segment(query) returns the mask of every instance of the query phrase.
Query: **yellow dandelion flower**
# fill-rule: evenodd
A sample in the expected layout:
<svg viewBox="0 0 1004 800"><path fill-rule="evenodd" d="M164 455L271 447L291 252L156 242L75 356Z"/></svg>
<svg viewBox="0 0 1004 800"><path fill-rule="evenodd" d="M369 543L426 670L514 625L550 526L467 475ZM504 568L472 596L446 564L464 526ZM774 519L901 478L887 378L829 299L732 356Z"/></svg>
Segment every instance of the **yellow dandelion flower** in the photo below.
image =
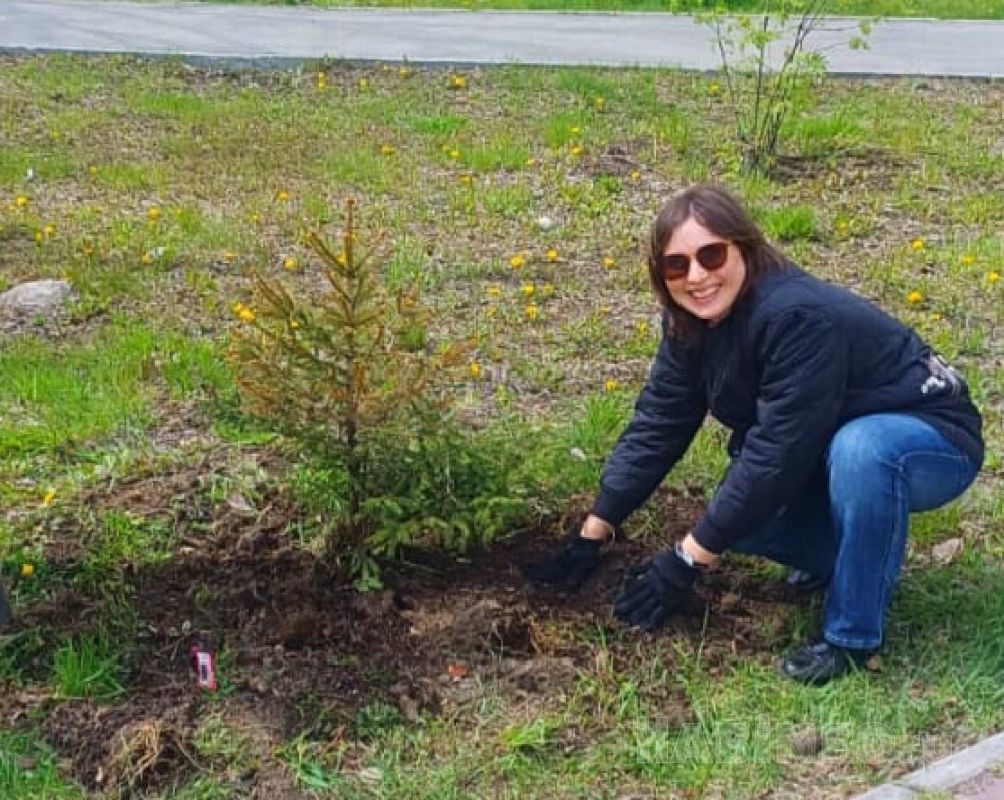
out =
<svg viewBox="0 0 1004 800"><path fill-rule="evenodd" d="M570 150L570 154L575 157L581 156L583 152L583 149L581 145L575 144Z"/></svg>
<svg viewBox="0 0 1004 800"><path fill-rule="evenodd" d="M385 156L389 156L395 154L395 149L392 145L385 144L380 147L380 153Z"/></svg>
<svg viewBox="0 0 1004 800"><path fill-rule="evenodd" d="M524 296L528 298L533 296L536 290L535 284L531 283L523 283L521 287L521 291Z"/></svg>
<svg viewBox="0 0 1004 800"><path fill-rule="evenodd" d="M611 310L610 306L604 305L600 305L597 310L600 316L606 316L610 314Z"/></svg>
<svg viewBox="0 0 1004 800"><path fill-rule="evenodd" d="M282 264L283 268L289 271L293 271L297 269L298 265L298 261L294 256L289 256L284 258Z"/></svg>
<svg viewBox="0 0 1004 800"><path fill-rule="evenodd" d="M502 294L502 290L500 286L496 284L494 284L487 287L486 293L489 298L498 299Z"/></svg>
<svg viewBox="0 0 1004 800"><path fill-rule="evenodd" d="M541 287L541 293L543 297L547 298L552 296L555 292L555 288L553 284L549 282L545 282Z"/></svg>
<svg viewBox="0 0 1004 800"><path fill-rule="evenodd" d="M409 69L408 67L402 66L398 68L398 76L404 78L409 77L413 74L413 70Z"/></svg>
<svg viewBox="0 0 1004 800"><path fill-rule="evenodd" d="M44 226L43 232L47 236L53 236L56 232L56 226L52 224L48 224Z"/></svg>
<svg viewBox="0 0 1004 800"><path fill-rule="evenodd" d="M525 258L521 254L517 254L512 256L509 260L509 266L513 269L517 270L521 268L525 265Z"/></svg>
<svg viewBox="0 0 1004 800"><path fill-rule="evenodd" d="M368 88L369 84L368 79L364 78L360 78L358 82L358 87L360 90L364 90Z"/></svg>
<svg viewBox="0 0 1004 800"><path fill-rule="evenodd" d="M608 392L612 392L618 388L619 384L617 380L612 378L607 378L604 382L604 391Z"/></svg>
<svg viewBox="0 0 1004 800"><path fill-rule="evenodd" d="M44 240L44 233L41 231L36 231L34 235L34 239L37 244L42 244Z"/></svg>
<svg viewBox="0 0 1004 800"><path fill-rule="evenodd" d="M449 158L455 160L460 158L461 153L458 148L453 148L448 151Z"/></svg>
<svg viewBox="0 0 1004 800"><path fill-rule="evenodd" d="M641 176L640 172L637 170L632 170L629 177L632 182L638 182Z"/></svg>
<svg viewBox="0 0 1004 800"><path fill-rule="evenodd" d="M972 255L967 253L960 256L959 260L962 265L968 266L974 263L975 259Z"/></svg>
<svg viewBox="0 0 1004 800"><path fill-rule="evenodd" d="M232 251L225 251L222 255L222 260L227 264L231 264L235 260L236 256Z"/></svg>
<svg viewBox="0 0 1004 800"><path fill-rule="evenodd" d="M525 165L528 166L535 166L537 162L535 158L530 157L526 159Z"/></svg>
<svg viewBox="0 0 1004 800"><path fill-rule="evenodd" d="M930 320L934 322L939 322L942 318L941 314L937 312L932 312L930 315Z"/></svg>
<svg viewBox="0 0 1004 800"><path fill-rule="evenodd" d="M570 135L574 137L579 135L581 131L579 126L572 126L569 131Z"/></svg>
<svg viewBox="0 0 1004 800"><path fill-rule="evenodd" d="M605 256L602 261L602 266L606 269L612 269L616 263L615 259L609 256Z"/></svg>
<svg viewBox="0 0 1004 800"><path fill-rule="evenodd" d="M476 380L480 377L481 373L481 368L478 362L474 361L471 361L468 368L469 374L471 378Z"/></svg>
<svg viewBox="0 0 1004 800"><path fill-rule="evenodd" d="M647 335L649 328L648 323L644 321L640 321L635 324L635 329L636 333L639 337L643 337Z"/></svg>
<svg viewBox="0 0 1004 800"><path fill-rule="evenodd" d="M14 204L16 208L23 208L27 207L30 202L30 198L24 195L20 195L15 198Z"/></svg>
<svg viewBox="0 0 1004 800"><path fill-rule="evenodd" d="M288 202L290 199L290 195L287 191L283 190L278 190L275 195L275 200L278 202Z"/></svg>
<svg viewBox="0 0 1004 800"><path fill-rule="evenodd" d="M93 165L92 165L88 167L88 174L93 177L97 175L98 171L97 167Z"/></svg>
<svg viewBox="0 0 1004 800"><path fill-rule="evenodd" d="M148 252L142 255L140 260L142 264L146 265L150 265L153 261L153 256Z"/></svg>
<svg viewBox="0 0 1004 800"><path fill-rule="evenodd" d="M497 308L494 306L490 306L485 309L485 316L490 319L494 318L497 314Z"/></svg>
<svg viewBox="0 0 1004 800"><path fill-rule="evenodd" d="M713 96L719 94L721 90L721 87L719 83L714 81L709 84L708 89L708 93Z"/></svg>
<svg viewBox="0 0 1004 800"><path fill-rule="evenodd" d="M912 290L907 294L906 299L909 304L915 305L921 303L924 299L924 295L920 291L916 290Z"/></svg>
<svg viewBox="0 0 1004 800"><path fill-rule="evenodd" d="M238 313L238 317L244 322L249 323L254 322L255 318L255 314L253 310L244 306Z"/></svg>
<svg viewBox="0 0 1004 800"><path fill-rule="evenodd" d="M450 89L458 90L466 88L466 79L464 76L455 74L450 76L448 85Z"/></svg>
<svg viewBox="0 0 1004 800"><path fill-rule="evenodd" d="M335 257L336 263L340 266L345 267L347 264L347 254L343 251L339 251Z"/></svg>
<svg viewBox="0 0 1004 800"><path fill-rule="evenodd" d="M916 238L911 242L910 246L913 251L916 252L922 251L925 247L925 241L921 238Z"/></svg>
<svg viewBox="0 0 1004 800"><path fill-rule="evenodd" d="M841 219L836 222L836 228L838 232L842 233L846 233L849 229L849 223L846 219Z"/></svg>
<svg viewBox="0 0 1004 800"><path fill-rule="evenodd" d="M49 489L43 497L40 505L43 507L47 507L51 505L56 495L56 491L53 489Z"/></svg>
<svg viewBox="0 0 1004 800"><path fill-rule="evenodd" d="M539 307L533 303L529 303L524 309L524 314L527 320L533 321L537 319L539 315Z"/></svg>
<svg viewBox="0 0 1004 800"><path fill-rule="evenodd" d="M459 180L462 184L469 185L471 184L473 179L471 175L466 173L459 176Z"/></svg>
<svg viewBox="0 0 1004 800"><path fill-rule="evenodd" d="M20 569L20 573L21 577L26 578L31 577L34 573L34 565L30 563L23 563Z"/></svg>
<svg viewBox="0 0 1004 800"><path fill-rule="evenodd" d="M604 97L600 96L594 97L594 104L597 109L604 109L606 101Z"/></svg>
<svg viewBox="0 0 1004 800"><path fill-rule="evenodd" d="M295 330L300 328L301 326L300 322L295 319L290 319L289 324L291 329Z"/></svg>
<svg viewBox="0 0 1004 800"><path fill-rule="evenodd" d="M546 260L551 263L557 262L558 258L558 251L554 248L549 248L546 253Z"/></svg>
<svg viewBox="0 0 1004 800"><path fill-rule="evenodd" d="M997 271L992 271L988 273L987 278L988 281L992 286L1000 281L1000 275Z"/></svg>
<svg viewBox="0 0 1004 800"><path fill-rule="evenodd" d="M252 225L258 225L261 221L261 214L257 212L254 212L249 215L249 220Z"/></svg>
<svg viewBox="0 0 1004 800"><path fill-rule="evenodd" d="M147 218L151 221L157 221L161 216L161 212L159 208L154 206L147 209Z"/></svg>

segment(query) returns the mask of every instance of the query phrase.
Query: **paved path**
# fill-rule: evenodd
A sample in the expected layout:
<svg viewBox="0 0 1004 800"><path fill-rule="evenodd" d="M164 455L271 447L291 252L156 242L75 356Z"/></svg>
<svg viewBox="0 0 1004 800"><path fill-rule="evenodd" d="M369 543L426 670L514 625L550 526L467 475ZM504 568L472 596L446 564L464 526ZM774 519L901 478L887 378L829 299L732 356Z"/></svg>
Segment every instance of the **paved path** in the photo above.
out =
<svg viewBox="0 0 1004 800"><path fill-rule="evenodd" d="M408 60L419 63L492 64L499 63L667 66L706 70L718 66L708 30L685 17L660 14L430 11L247 6L182 3L137 3L84 0L0 0L0 51L57 51L168 54L282 64L325 57L355 60ZM812 35L811 44L826 53L831 72L849 74L896 74L1004 77L1004 22L893 20L877 23L866 51L852 50L846 44L854 23L843 19Z"/></svg>

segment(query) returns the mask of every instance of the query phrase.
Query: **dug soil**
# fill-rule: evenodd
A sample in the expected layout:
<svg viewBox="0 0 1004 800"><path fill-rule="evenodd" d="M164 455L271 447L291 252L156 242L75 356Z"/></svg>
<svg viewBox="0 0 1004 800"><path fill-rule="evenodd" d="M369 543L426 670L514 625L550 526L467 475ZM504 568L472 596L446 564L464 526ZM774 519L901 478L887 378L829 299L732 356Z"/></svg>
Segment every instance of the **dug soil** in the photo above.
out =
<svg viewBox="0 0 1004 800"><path fill-rule="evenodd" d="M87 788L107 796L125 796L178 784L209 767L204 739L208 720L239 732L253 767L234 778L235 797L305 797L276 753L294 737L333 744L366 734L359 729L360 708L387 708L407 725L427 715L450 714L479 699L488 687L512 695L541 695L572 685L577 675L595 665L598 630L603 632L609 659L628 658L642 635L622 629L609 611L625 568L663 543L620 539L608 551L604 569L575 595L527 586L517 567L554 549L563 521L519 532L489 549L458 558L416 550L386 574L384 590L360 594L331 572L316 554L298 544L289 532L295 509L279 500L258 511L219 505L207 530L185 538L170 559L124 572L122 593L135 612L134 641L123 641L124 692L106 699L65 699L32 691L8 692L1 709L10 725L38 723L69 774ZM702 644L702 665L714 673L739 659L773 659L793 604L806 600L778 582L755 579L748 564L728 564L703 579L689 609L657 636L687 637ZM107 599L91 597L82 589L66 588L57 596L25 605L9 633L40 635L51 642L97 628L111 613ZM653 501L670 510L677 529L667 531L667 539L681 535L698 517L703 501L687 493L662 490ZM198 688L189 651L194 645L216 656L217 689ZM666 714L686 721L686 698L669 693ZM42 682L50 663L34 664ZM73 559L73 547L63 547L62 558Z"/></svg>

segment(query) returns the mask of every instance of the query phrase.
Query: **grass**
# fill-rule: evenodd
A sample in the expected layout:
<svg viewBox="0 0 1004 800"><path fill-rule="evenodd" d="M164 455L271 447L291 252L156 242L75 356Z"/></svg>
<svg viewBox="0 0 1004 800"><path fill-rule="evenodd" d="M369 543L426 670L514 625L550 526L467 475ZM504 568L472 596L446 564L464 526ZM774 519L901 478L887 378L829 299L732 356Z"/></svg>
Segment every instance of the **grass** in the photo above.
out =
<svg viewBox="0 0 1004 800"><path fill-rule="evenodd" d="M727 0L723 3L712 3L707 0L299 0L315 6L328 7L454 8L468 10L550 10L573 11L650 12L690 13L704 11L716 5L722 5L732 12L753 13L764 10L764 0ZM838 0L831 4L831 14L858 16L925 17L944 19L1004 19L1004 4L997 0L873 0ZM216 0L243 4L260 2L258 0ZM274 4L299 4L297 0L275 0Z"/></svg>
<svg viewBox="0 0 1004 800"><path fill-rule="evenodd" d="M856 289L912 325L966 373L986 419L988 458L983 477L961 503L914 520L911 552L880 668L823 691L790 686L772 668L777 655L812 629L816 611L793 607L758 621L758 642L725 657L708 643L730 639L712 606L703 631L647 638L596 623L553 632L580 657L567 684L530 694L476 675L474 699L410 720L388 694L345 711L303 694L303 710L276 739L267 719L231 713L243 696L272 697L246 682L259 668L231 657L239 642L224 642L225 697L205 697L186 752L199 766L149 796L195 798L236 797L266 765L317 797L615 797L629 794L752 797L790 785L839 797L1002 726L1004 507L1000 476L1004 454L1004 347L999 336L1004 208L999 196L1001 86L992 83L828 82L808 96L784 131L784 160L772 178L742 178L728 135L730 114L711 77L662 71L504 68L464 72L459 88L444 71L319 64L301 73L203 72L176 63L27 56L0 62L0 94L20 110L0 123L0 278L6 286L34 277L68 277L78 296L58 322L31 319L0 335L0 559L8 584L27 562L35 568L9 592L18 615L66 607L57 630L39 625L0 640L0 671L12 702L46 698L0 738L0 796L77 797L84 793L45 745L44 713L77 707L121 711L137 700L144 675L181 669L170 633L147 630L134 588L165 570L192 568L206 539L233 534L233 552L255 548L240 520L269 520L275 502L296 508L293 524L269 532L309 551L345 506L343 472L314 461L239 412L225 354L233 301L250 302L248 274L258 268L309 294L321 283L304 238L318 224L336 232L343 195L358 198L364 244L374 247L393 286L420 284L433 308L428 346L461 339L469 369L454 387L460 419L479 431L472 440L431 441L400 454L388 445L386 475L408 522L449 509L476 535L471 509L489 497L526 525L592 493L603 457L629 414L658 339L658 323L639 255L648 224L664 196L699 176L724 181L743 194L770 235L814 272ZM709 422L669 480L676 489L708 494L725 468L725 430ZM655 503L631 519L630 534L656 544L675 521ZM211 617L219 588L196 576L189 587L195 631ZM818 759L800 759L791 752L791 735L810 724L829 742ZM930 563L930 549L948 537L964 541L955 564ZM760 564L741 562L743 580L771 576Z"/></svg>

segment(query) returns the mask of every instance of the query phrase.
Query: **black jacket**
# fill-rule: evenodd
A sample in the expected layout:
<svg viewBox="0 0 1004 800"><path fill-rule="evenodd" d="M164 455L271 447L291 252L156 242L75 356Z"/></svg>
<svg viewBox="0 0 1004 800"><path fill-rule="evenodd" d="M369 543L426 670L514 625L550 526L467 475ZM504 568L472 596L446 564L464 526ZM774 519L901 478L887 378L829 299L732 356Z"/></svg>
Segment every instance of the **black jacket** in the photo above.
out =
<svg viewBox="0 0 1004 800"><path fill-rule="evenodd" d="M853 418L878 412L908 412L930 423L979 465L984 457L980 417L961 378L939 360L916 333L851 291L819 281L794 266L760 277L720 324L702 330L699 341L686 346L665 335L630 421L605 465L593 513L616 526L645 501L687 449L708 411L732 431L728 450L734 461L693 535L707 550L719 553L764 524L782 506L794 498L821 463L828 444L839 427Z"/></svg>

